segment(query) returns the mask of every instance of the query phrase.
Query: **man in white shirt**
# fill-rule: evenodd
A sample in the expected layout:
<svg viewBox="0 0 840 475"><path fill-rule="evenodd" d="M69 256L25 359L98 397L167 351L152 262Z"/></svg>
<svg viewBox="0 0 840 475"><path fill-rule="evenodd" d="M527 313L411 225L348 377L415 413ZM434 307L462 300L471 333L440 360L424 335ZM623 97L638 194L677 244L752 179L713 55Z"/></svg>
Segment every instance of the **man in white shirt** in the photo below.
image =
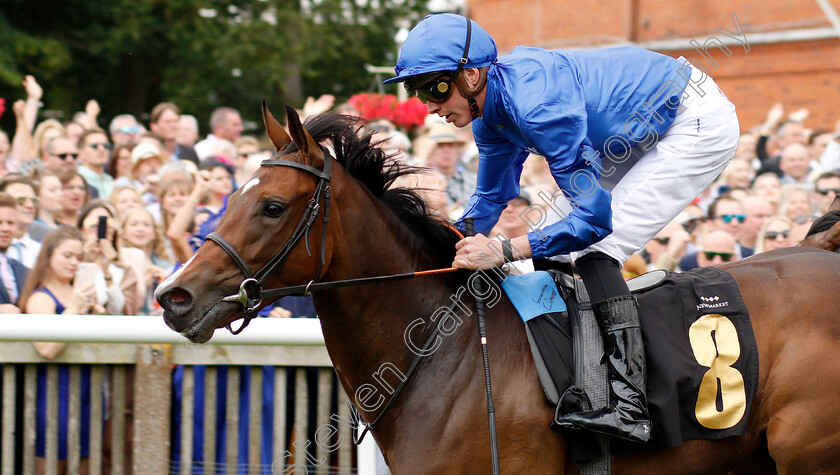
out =
<svg viewBox="0 0 840 475"><path fill-rule="evenodd" d="M234 109L227 107L222 107L215 110L211 116L210 123L211 134L205 139L196 144L194 148L198 156L199 160L204 161L212 156L213 148L217 141L221 139L234 142L241 136L243 129L242 120L239 112Z"/></svg>

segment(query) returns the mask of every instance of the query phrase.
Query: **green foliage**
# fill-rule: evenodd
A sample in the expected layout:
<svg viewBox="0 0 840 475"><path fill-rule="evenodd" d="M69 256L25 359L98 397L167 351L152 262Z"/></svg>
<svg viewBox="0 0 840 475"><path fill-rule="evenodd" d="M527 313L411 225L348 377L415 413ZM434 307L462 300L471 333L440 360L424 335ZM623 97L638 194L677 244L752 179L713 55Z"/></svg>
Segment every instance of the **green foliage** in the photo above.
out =
<svg viewBox="0 0 840 475"><path fill-rule="evenodd" d="M424 11L425 0L109 0L95 3L88 0L5 0L0 3L0 95L10 104L24 95L21 82L25 74L33 74L44 87L45 115L54 114L67 118L73 111L82 110L88 98L98 100L102 109L100 124L106 126L111 116L127 112L140 116L160 101L174 101L186 113L197 115L203 128L211 111L222 104L240 109L246 119L258 120L260 102L264 99L278 105L286 101L301 107L304 97L331 93L340 101L372 88L373 78L363 69L366 64L389 65L395 62L396 48L393 38L400 19L414 24ZM9 113L3 119L2 128L12 130Z"/></svg>

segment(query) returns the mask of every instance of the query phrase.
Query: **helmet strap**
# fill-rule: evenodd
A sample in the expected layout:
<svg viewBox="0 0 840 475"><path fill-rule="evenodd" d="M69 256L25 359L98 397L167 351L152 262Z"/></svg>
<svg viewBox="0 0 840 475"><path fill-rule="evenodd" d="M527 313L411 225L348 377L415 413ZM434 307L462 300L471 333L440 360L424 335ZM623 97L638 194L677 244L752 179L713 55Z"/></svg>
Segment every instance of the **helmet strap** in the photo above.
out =
<svg viewBox="0 0 840 475"><path fill-rule="evenodd" d="M480 113L478 105L476 101L473 97L469 97L471 98L468 98L468 103L470 108L470 112L473 119L478 119L480 115Z"/></svg>

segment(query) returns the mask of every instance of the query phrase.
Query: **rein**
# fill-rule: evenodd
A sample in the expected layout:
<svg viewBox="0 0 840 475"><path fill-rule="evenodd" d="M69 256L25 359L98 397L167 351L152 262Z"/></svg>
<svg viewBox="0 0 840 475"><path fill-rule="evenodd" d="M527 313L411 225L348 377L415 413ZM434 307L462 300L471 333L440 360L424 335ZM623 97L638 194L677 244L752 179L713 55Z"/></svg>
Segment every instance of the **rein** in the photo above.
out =
<svg viewBox="0 0 840 475"><path fill-rule="evenodd" d="M253 272L233 246L224 237L213 231L206 238L218 244L236 264L245 276L237 294L221 298L219 302L238 302L244 307L244 321L236 331L229 323L226 327L234 336L240 334L256 316L263 299L294 295L308 296L311 292L371 283L447 273L460 270L453 267L397 274L323 282L318 282L325 262L325 246L331 195L330 188L332 156L325 147L321 146L325 156L323 172L300 163L278 158L295 150L292 143L284 152L278 151L272 158L262 162L260 166L285 166L295 168L314 175L318 180L315 191L291 236L277 254L257 272ZM320 211L322 201L324 212L318 266L314 279L306 284L266 290L263 286L269 277L281 267L299 241L304 238L308 255L313 256L309 247L309 233ZM424 355L431 347L440 332L440 326L437 324L425 342L421 352L417 353L403 379L376 418L371 423L364 423L355 405L351 404L351 423L364 426L361 434L353 433L353 441L357 446L388 412L415 371ZM493 474L499 474L498 449L487 350L487 341L485 329L483 300L477 297L476 302L479 319L479 330L483 355L493 462ZM452 312L457 301L453 300L448 309ZM474 234L471 221L468 225L470 235ZM457 235L464 237L458 230L450 225Z"/></svg>
<svg viewBox="0 0 840 475"><path fill-rule="evenodd" d="M329 217L331 192L330 188L332 156L325 147L321 146L325 158L323 171L297 162L279 158L296 150L293 143L283 151L279 151L270 159L262 161L260 166L285 166L295 168L311 174L318 178L318 183L306 209L289 239L275 256L258 271L254 273L233 246L223 237L215 232L209 233L206 239L219 245L234 262L246 277L242 282L237 293L220 299L219 302L238 302L244 307L244 321L235 331L229 323L226 327L234 336L240 334L257 315L263 299L276 298L290 295L307 296L312 292L365 284L453 272L460 269L453 267L397 274L323 282L318 282L325 262L325 253L326 233ZM313 280L306 284L273 289L263 289L267 279L281 267L297 243L303 237L308 255L312 256L309 244L309 233L322 207L324 212L318 266ZM464 237L453 227L459 236Z"/></svg>

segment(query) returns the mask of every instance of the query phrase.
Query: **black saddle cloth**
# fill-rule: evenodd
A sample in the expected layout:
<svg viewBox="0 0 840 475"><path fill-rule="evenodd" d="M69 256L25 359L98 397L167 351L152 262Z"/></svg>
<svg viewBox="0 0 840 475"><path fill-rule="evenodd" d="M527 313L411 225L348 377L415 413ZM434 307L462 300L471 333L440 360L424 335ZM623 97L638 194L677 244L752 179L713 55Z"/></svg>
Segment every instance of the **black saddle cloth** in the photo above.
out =
<svg viewBox="0 0 840 475"><path fill-rule="evenodd" d="M614 456L631 451L664 449L680 446L684 440L725 438L744 434L758 382L758 351L748 313L734 278L727 272L715 267L705 267L682 273L670 273L659 285L633 293L639 301L639 314L647 360L647 388L648 404L653 427L651 440L645 446L627 445L617 441L611 442ZM586 409L585 399L567 390L574 382L574 354L572 350L572 323L577 319L554 314L530 320L529 330L553 379L558 394L567 394L560 403L563 413ZM569 312L585 313L590 307L589 302L578 302L567 280L565 285L558 282L558 287L566 300ZM594 456L589 439L576 437L580 443L570 443L573 460L582 461Z"/></svg>

